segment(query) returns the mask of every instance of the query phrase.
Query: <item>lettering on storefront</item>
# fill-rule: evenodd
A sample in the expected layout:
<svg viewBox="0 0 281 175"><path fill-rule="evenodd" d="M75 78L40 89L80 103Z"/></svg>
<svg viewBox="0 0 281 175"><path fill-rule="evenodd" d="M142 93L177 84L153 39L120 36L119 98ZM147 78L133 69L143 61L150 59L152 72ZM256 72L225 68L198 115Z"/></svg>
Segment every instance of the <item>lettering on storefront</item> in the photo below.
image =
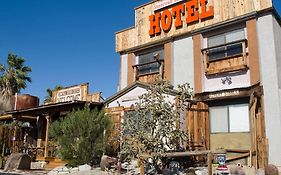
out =
<svg viewBox="0 0 281 175"><path fill-rule="evenodd" d="M223 92L213 93L209 94L209 98L211 99L220 98L234 96L240 95L240 91L238 90L232 90L230 91Z"/></svg>
<svg viewBox="0 0 281 175"><path fill-rule="evenodd" d="M213 17L214 13L213 10L213 6L207 6L208 2L208 0L189 0L189 1L179 4L175 6L170 9L165 9L165 10L161 12L157 12L154 14L149 16L150 26L149 35L152 37L161 34L162 29L167 34L170 30L174 22L174 26L176 29L184 27L183 26L183 21L188 25L194 23L199 22L199 20L203 20L208 18ZM160 6L162 5L157 5Z"/></svg>
<svg viewBox="0 0 281 175"><path fill-rule="evenodd" d="M71 88L58 91L57 93L57 97L56 101L57 103L60 102L65 102L74 101L78 100L76 101L82 100L81 95L82 97L81 91L82 93L81 87L74 87L76 88Z"/></svg>

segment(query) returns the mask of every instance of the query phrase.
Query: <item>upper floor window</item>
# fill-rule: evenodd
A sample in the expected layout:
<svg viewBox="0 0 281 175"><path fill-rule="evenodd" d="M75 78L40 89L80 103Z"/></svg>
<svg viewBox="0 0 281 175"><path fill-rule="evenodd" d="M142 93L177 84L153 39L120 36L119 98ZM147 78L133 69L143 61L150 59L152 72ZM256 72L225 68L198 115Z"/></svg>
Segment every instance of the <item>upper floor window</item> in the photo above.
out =
<svg viewBox="0 0 281 175"><path fill-rule="evenodd" d="M223 58L230 57L243 54L243 46L242 44L245 39L245 34L244 29L237 29L239 30L234 30L229 32L218 35L212 36L207 38L207 44L208 48L207 49L207 53L208 61L214 61Z"/></svg>
<svg viewBox="0 0 281 175"><path fill-rule="evenodd" d="M162 47L158 47L153 49L152 49L142 53L138 54L138 64L134 66L138 67L137 68L137 72L138 76L142 75L155 73L159 73L159 68L160 70L161 63L164 59L164 48Z"/></svg>
<svg viewBox="0 0 281 175"><path fill-rule="evenodd" d="M221 73L229 72L240 71L248 69L247 61L248 53L246 36L244 27L241 24L241 28L232 30L224 33L214 34L218 31L213 32L204 34L204 48L201 49L203 55L204 65L204 71L206 75L215 75Z"/></svg>

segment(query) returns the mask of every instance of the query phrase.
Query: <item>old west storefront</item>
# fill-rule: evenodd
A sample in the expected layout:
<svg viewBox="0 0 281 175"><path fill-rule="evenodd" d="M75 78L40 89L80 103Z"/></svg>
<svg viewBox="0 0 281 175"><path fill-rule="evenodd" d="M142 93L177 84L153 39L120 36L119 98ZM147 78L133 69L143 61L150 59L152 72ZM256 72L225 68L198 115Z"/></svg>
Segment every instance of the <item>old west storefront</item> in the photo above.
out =
<svg viewBox="0 0 281 175"><path fill-rule="evenodd" d="M55 152L58 145L48 139L48 131L51 123L64 117L70 112L76 109L82 109L86 105L92 109L96 108L101 109L103 106L101 95L101 93L97 93L89 94L88 89L88 83L82 84L64 88L59 90L53 91L52 101L47 104L38 106L38 102L34 105L27 105L31 99L27 98L21 102L25 104L24 106L15 105L15 110L6 112L6 113L0 115L0 119L1 125L0 129L2 145L2 155L6 156L12 153L22 153L22 152L30 154L35 160L44 161L54 161L56 156Z"/></svg>
<svg viewBox="0 0 281 175"><path fill-rule="evenodd" d="M276 54L271 57L266 55L278 51L267 49L275 46L275 41L280 30L280 19L275 13L270 0L259 1L244 0L243 2L226 0L222 1L216 0L205 0L173 1L163 0L148 3L135 9L136 19L134 27L116 33L116 51L120 53L120 75L118 99L122 100L131 91L126 91L138 81L148 83L154 82L156 76L160 76L171 83L175 88L178 84L189 83L194 89L194 98L182 119L182 126L196 143L204 144L206 149L214 151L221 148L228 150L228 160L237 160L244 164L252 165L257 168L266 166L267 162L280 166L281 160L275 154L277 148L274 143L281 143L280 138L272 134L272 131L280 131L281 127L278 123L272 127L272 120L277 117L280 121L280 107L276 107L275 111L279 111L279 117L269 108L269 104L278 104L278 93L274 98L268 93L271 85L277 93L279 89L274 87L279 84L276 76L272 76L277 82L268 83L267 75L272 75L280 68L276 66L266 70L266 65L274 64L272 60L277 60ZM124 112L124 104L119 102L115 104L109 101L110 110L120 118ZM271 34L273 41L265 45L266 40L264 28L266 24L273 27L266 31Z"/></svg>

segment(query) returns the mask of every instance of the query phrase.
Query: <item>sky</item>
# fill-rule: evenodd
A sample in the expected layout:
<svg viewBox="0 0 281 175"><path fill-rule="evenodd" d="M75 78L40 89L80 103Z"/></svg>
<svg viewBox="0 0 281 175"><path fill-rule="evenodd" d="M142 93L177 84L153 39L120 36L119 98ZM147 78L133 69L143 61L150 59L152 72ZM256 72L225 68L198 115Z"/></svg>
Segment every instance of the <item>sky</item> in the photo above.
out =
<svg viewBox="0 0 281 175"><path fill-rule="evenodd" d="M130 27L134 25L134 8L151 0L123 0L119 1L115 0L107 1L81 0L0 0L0 64L6 63L8 53L13 53L26 59L26 65L32 67L32 72L30 75L32 81L25 90L21 91L22 94L29 94L40 97L41 104L46 96L46 88L53 88L57 85L68 86L89 82L89 92L102 92L102 96L106 98L116 93L118 85L119 75L120 56L115 51L115 32ZM281 0L275 0L274 3L277 10L281 13Z"/></svg>

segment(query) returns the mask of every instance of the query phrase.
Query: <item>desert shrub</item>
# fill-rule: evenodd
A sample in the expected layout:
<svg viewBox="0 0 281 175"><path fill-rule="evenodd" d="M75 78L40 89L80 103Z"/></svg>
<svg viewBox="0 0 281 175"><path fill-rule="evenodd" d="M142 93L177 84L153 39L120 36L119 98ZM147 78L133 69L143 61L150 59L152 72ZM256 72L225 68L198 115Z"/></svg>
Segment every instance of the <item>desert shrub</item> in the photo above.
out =
<svg viewBox="0 0 281 175"><path fill-rule="evenodd" d="M111 122L108 116L106 116L104 110L100 110L96 109L92 110L87 107L83 109L74 111L70 113L63 119L56 121L50 125L50 130L49 134L51 140L57 141L59 146L58 153L59 156L68 163L69 166L75 166L84 164L88 163L89 164L94 157L101 157L101 156L105 150L107 142L107 138L109 137L111 128Z"/></svg>

